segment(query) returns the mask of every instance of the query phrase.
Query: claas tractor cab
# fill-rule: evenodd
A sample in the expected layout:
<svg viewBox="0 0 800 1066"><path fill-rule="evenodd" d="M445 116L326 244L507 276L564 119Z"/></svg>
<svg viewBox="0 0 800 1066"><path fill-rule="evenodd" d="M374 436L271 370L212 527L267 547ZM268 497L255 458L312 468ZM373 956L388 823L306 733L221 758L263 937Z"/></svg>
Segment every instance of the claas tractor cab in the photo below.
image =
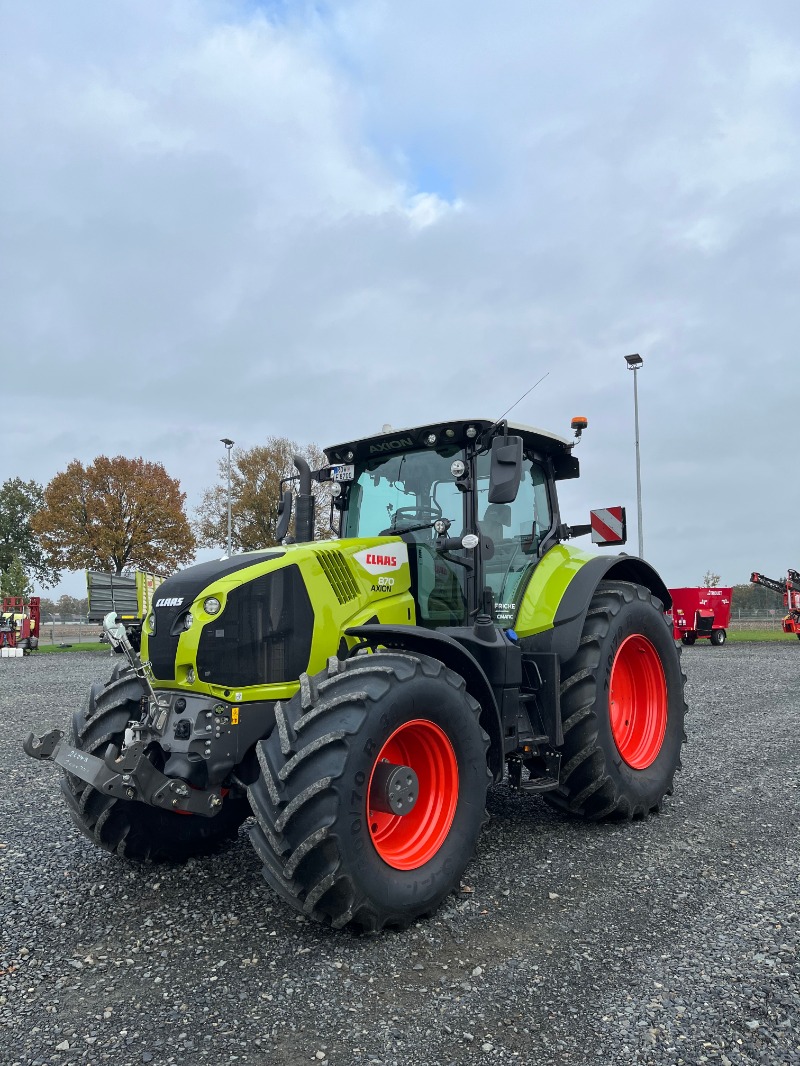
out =
<svg viewBox="0 0 800 1066"><path fill-rule="evenodd" d="M27 753L63 767L62 789L78 826L95 844L130 859L170 862L205 853L236 835L245 819L268 884L287 903L319 922L369 931L402 926L432 911L458 884L484 826L487 788L505 778L523 794L539 794L560 811L587 819L645 817L671 792L684 738L684 677L664 610L671 604L664 582L646 561L622 554L592 555L569 542L591 526L568 526L559 512L557 483L579 475L573 441L533 428L477 419L391 430L326 449L327 464L315 472L298 456L296 479L283 492L278 546L189 567L162 582L144 624L141 657L129 647L124 628L108 616L108 636L128 657L105 684L95 683L65 738L58 730L26 740ZM327 489L337 539L315 540L314 488ZM572 424L578 438L587 421Z"/></svg>

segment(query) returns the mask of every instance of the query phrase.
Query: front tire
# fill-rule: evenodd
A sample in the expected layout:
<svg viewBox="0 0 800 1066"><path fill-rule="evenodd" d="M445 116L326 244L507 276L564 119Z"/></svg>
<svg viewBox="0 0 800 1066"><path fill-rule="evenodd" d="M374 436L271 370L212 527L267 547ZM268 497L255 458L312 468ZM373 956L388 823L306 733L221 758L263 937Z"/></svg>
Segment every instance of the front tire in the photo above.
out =
<svg viewBox="0 0 800 1066"><path fill-rule="evenodd" d="M685 677L681 670L679 652L659 603L643 586L624 582L602 581L591 600L577 654L564 666L561 699L564 736L560 787L544 796L552 806L590 820L606 818L641 818L660 808L665 795L672 794L674 774L680 768L686 706L684 698Z"/></svg>
<svg viewBox="0 0 800 1066"><path fill-rule="evenodd" d="M93 843L105 850L131 860L159 863L181 863L192 857L210 854L237 837L239 827L249 814L247 800L242 796L227 795L219 813L212 818L166 811L139 802L120 799L101 792L79 778L65 772L60 785L75 824ZM132 671L116 667L108 683L97 682L92 685L88 699L82 710L73 715L69 736L70 744L101 759L110 743L121 746L128 721L139 716L139 700L144 690Z"/></svg>
<svg viewBox="0 0 800 1066"><path fill-rule="evenodd" d="M712 645L721 646L725 643L727 635L724 629L719 628L717 629L713 629L709 638Z"/></svg>
<svg viewBox="0 0 800 1066"><path fill-rule="evenodd" d="M394 652L360 655L343 663L332 658L328 671L311 678L303 674L299 693L276 708L276 729L256 747L262 772L248 792L256 822L249 831L254 848L264 863L263 875L272 888L293 907L319 922L373 933L387 926L402 928L420 916L431 913L456 885L472 855L485 818L486 791L491 778L487 765L488 738L479 725L480 706L467 694L463 679L431 657ZM386 765L409 767L419 780L413 810L403 815L376 810L378 769Z"/></svg>

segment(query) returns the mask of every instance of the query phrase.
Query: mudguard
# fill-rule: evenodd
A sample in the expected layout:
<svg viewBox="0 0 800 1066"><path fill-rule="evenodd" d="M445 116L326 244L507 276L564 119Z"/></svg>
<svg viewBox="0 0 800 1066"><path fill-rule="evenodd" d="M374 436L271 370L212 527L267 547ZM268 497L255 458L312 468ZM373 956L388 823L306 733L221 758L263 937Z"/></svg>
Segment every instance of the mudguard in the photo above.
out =
<svg viewBox="0 0 800 1066"><path fill-rule="evenodd" d="M532 572L519 603L514 628L525 651L555 652L562 663L572 657L577 650L591 599L600 581L617 579L643 585L668 609L673 602L665 583L651 565L638 557L626 555L593 555L575 547L559 544L551 549Z"/></svg>
<svg viewBox="0 0 800 1066"><path fill-rule="evenodd" d="M489 768L497 781L502 777L505 760L501 717L493 687L482 666L464 645L446 633L415 626L368 624L348 628L345 632L346 637L355 638L372 647L383 647L430 655L464 678L469 693L481 706L480 722L490 737ZM511 644L503 633L497 645L491 645L493 650L500 651ZM506 656L499 655L498 661L505 660Z"/></svg>

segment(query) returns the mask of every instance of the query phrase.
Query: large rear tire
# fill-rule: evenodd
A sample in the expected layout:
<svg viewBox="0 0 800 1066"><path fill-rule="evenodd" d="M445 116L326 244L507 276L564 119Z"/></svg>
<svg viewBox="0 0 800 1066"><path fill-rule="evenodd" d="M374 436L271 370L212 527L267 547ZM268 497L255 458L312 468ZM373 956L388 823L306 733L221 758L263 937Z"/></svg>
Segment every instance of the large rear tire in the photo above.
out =
<svg viewBox="0 0 800 1066"><path fill-rule="evenodd" d="M65 772L60 785L75 824L96 846L130 860L164 863L181 863L192 857L210 854L237 836L239 827L250 814L245 796L227 796L219 813L212 818L165 811L139 802L120 799L102 793L79 778ZM101 758L110 743L121 746L128 721L139 716L139 702L143 688L131 670L116 667L109 682L93 684L84 707L73 715L69 739L73 746Z"/></svg>
<svg viewBox="0 0 800 1066"><path fill-rule="evenodd" d="M321 923L371 932L390 926L400 928L433 911L458 882L473 853L485 818L486 791L491 778L487 765L488 738L479 725L479 706L467 693L463 679L431 657L393 652L360 655L343 663L331 659L328 671L311 678L303 674L299 693L276 708L276 729L256 747L262 772L248 792L256 822L250 829L251 842L264 863L263 875L272 888L293 907ZM377 780L386 765L410 767L418 781L411 813L380 812L374 805L382 800Z"/></svg>
<svg viewBox="0 0 800 1066"><path fill-rule="evenodd" d="M565 664L561 689L561 706L564 734L560 787L544 796L552 806L590 820L606 818L639 819L660 808L665 795L672 795L674 775L680 767L686 707L684 696L685 677L680 667L680 654L660 604L644 587L626 582L601 581L591 601L577 654Z"/></svg>

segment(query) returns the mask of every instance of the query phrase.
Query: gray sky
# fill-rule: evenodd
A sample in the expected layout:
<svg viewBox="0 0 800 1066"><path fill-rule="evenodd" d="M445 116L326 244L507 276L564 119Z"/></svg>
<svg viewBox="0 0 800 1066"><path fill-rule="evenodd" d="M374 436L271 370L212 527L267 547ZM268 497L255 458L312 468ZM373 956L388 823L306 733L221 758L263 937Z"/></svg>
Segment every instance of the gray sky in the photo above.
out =
<svg viewBox="0 0 800 1066"><path fill-rule="evenodd" d="M730 584L747 580L752 568L776 576L799 564L796 433L800 369L795 351L800 301L800 15L794 0L532 4L527 0L285 2L42 0L35 4L3 3L1 321L5 354L0 390L5 431L0 474L47 481L72 459L121 454L161 461L187 492L191 509L215 477L224 435L247 447L274 433L321 444L442 417L497 417L545 371L549 377L514 410L514 419L566 433L572 414L585 414L591 424L578 451L584 476L561 493L567 521L583 522L589 507L624 502L636 551L632 381L622 355L640 351L646 363L639 376L645 554L671 585L698 584L709 567ZM58 590L81 593L77 576Z"/></svg>

